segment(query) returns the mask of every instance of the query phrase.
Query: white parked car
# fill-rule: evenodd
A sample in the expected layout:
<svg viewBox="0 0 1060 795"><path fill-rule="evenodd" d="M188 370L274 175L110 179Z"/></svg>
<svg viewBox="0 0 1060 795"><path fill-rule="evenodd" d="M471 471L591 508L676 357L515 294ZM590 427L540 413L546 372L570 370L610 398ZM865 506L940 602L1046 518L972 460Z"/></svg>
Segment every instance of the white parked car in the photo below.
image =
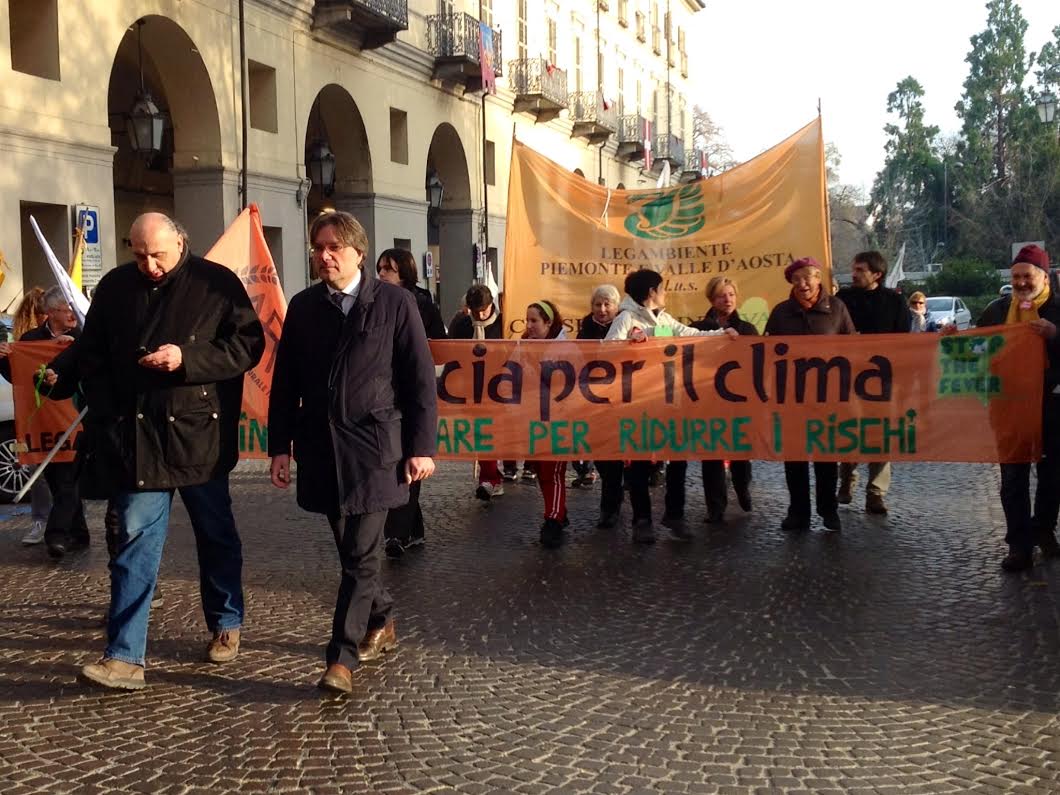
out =
<svg viewBox="0 0 1060 795"><path fill-rule="evenodd" d="M971 327L971 312L960 297L943 296L945 297L929 297L926 304L927 320L928 324L934 324L938 327L954 323L960 331Z"/></svg>
<svg viewBox="0 0 1060 795"><path fill-rule="evenodd" d="M11 384L0 375L0 502L9 503L26 482L29 476L29 469L19 463L15 447L14 408ZM5 315L0 317L0 341L12 340L12 317Z"/></svg>

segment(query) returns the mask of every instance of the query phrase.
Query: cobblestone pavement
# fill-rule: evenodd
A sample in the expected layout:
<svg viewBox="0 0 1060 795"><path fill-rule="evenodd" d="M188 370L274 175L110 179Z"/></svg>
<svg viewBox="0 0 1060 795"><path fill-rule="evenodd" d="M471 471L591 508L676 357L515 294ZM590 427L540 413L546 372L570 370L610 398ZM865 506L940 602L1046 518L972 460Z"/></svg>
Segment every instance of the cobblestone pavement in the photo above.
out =
<svg viewBox="0 0 1060 795"><path fill-rule="evenodd" d="M571 491L571 540L559 551L544 551L537 543L540 503L536 486L517 484L488 507L472 499L469 464L449 464L423 489L429 544L386 568L398 605L399 650L355 673L356 693L347 700L316 691L338 576L332 541L323 519L298 512L292 496L271 489L261 468L240 469L232 482L244 544L248 616L241 657L225 667L200 663L207 638L199 611L194 547L185 514L176 510L161 577L165 603L152 617L147 690L132 695L105 694L74 682L78 666L99 655L107 588L104 545L56 565L18 543L30 517L17 513L0 525L0 793L437 792L481 793L800 792L1052 792L1060 791L1060 563L1042 564L1020 577L1001 573L1002 526L994 467L965 465L896 466L890 517L882 520L845 508L843 533L787 536L778 528L785 506L782 470L775 464L756 465L753 515L730 506L731 522L718 528L701 525L702 496L689 489L695 540L633 547L628 528L594 531L598 491ZM101 527L101 507L94 503L89 520Z"/></svg>

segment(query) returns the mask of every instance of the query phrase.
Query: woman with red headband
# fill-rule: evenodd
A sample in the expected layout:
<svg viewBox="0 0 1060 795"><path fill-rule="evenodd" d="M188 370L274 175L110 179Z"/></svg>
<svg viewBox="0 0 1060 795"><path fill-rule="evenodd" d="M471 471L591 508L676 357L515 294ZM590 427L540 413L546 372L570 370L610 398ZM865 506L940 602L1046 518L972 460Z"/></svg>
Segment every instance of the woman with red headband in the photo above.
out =
<svg viewBox="0 0 1060 795"><path fill-rule="evenodd" d="M556 548L562 545L564 538L563 529L569 525L566 507L566 488L565 483L566 461L527 461L526 465L536 471L544 501L544 520L540 533L540 543L547 548ZM542 300L529 304L526 313L526 328L522 339L533 340L543 340L566 339L563 320L557 307L551 301Z"/></svg>

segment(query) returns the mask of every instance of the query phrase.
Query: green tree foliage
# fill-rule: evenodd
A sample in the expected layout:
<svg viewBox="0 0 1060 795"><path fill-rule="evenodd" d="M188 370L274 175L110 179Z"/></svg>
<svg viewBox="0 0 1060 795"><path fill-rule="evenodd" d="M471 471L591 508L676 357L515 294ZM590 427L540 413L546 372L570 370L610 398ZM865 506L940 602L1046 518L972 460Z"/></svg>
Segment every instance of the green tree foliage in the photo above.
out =
<svg viewBox="0 0 1060 795"><path fill-rule="evenodd" d="M988 4L987 29L972 38L968 56L969 74L964 84L965 92L956 108L963 121L962 137L957 149L957 185L953 216L958 244L955 253L989 257L1007 265L1011 242L1030 239L1055 240L1058 232L1056 212L1060 177L1060 154L1055 145L1055 132L1039 122L1034 102L1038 92L1024 87L1039 56L1026 50L1024 39L1028 24L1015 0L992 0ZM1044 49L1046 59L1056 61L1056 42L1049 42Z"/></svg>
<svg viewBox="0 0 1060 795"><path fill-rule="evenodd" d="M942 234L943 214L943 164L934 143L939 131L936 126L926 124L923 102L924 90L916 79L910 76L902 80L888 97L887 111L897 116L897 123L889 123L884 127L887 135L885 164L874 183L869 204L875 219L875 232L882 246L891 252L906 242L908 261L913 268L932 260Z"/></svg>
<svg viewBox="0 0 1060 795"><path fill-rule="evenodd" d="M829 203L832 259L833 266L839 273L850 264L854 255L871 247L865 196L858 187L841 183L839 179L839 168L841 157L838 147L830 141L825 148L826 172Z"/></svg>
<svg viewBox="0 0 1060 795"><path fill-rule="evenodd" d="M1041 124L1035 106L1044 92L1060 93L1060 25L1052 30L1052 40L1042 44L1040 52L1028 51L1025 40L1028 24L1016 0L988 0L985 29L971 38L963 96L955 107L963 125L955 140L943 140L924 117L923 89L913 76L902 80L888 98L887 108L897 121L887 125L886 160L874 183L870 205L879 246L891 252L906 243L908 270L941 255L985 260L1000 268L1008 264L1012 242L1043 239L1051 252L1060 250L1060 148L1056 127ZM962 291L955 293L967 298L977 293Z"/></svg>
<svg viewBox="0 0 1060 795"><path fill-rule="evenodd" d="M963 297L986 295L996 295L1002 283L997 270L992 263L974 258L958 258L944 262L940 272L929 276L924 285L929 295L949 295Z"/></svg>

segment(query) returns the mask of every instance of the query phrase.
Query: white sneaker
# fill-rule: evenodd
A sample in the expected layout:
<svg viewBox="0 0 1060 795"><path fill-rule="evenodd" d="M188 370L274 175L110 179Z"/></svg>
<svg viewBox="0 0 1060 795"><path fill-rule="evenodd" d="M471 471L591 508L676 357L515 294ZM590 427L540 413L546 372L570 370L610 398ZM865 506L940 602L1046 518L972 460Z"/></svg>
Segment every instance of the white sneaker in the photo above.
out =
<svg viewBox="0 0 1060 795"><path fill-rule="evenodd" d="M28 532L21 540L22 545L37 545L43 542L45 534L45 524L40 521L34 521L32 528Z"/></svg>

